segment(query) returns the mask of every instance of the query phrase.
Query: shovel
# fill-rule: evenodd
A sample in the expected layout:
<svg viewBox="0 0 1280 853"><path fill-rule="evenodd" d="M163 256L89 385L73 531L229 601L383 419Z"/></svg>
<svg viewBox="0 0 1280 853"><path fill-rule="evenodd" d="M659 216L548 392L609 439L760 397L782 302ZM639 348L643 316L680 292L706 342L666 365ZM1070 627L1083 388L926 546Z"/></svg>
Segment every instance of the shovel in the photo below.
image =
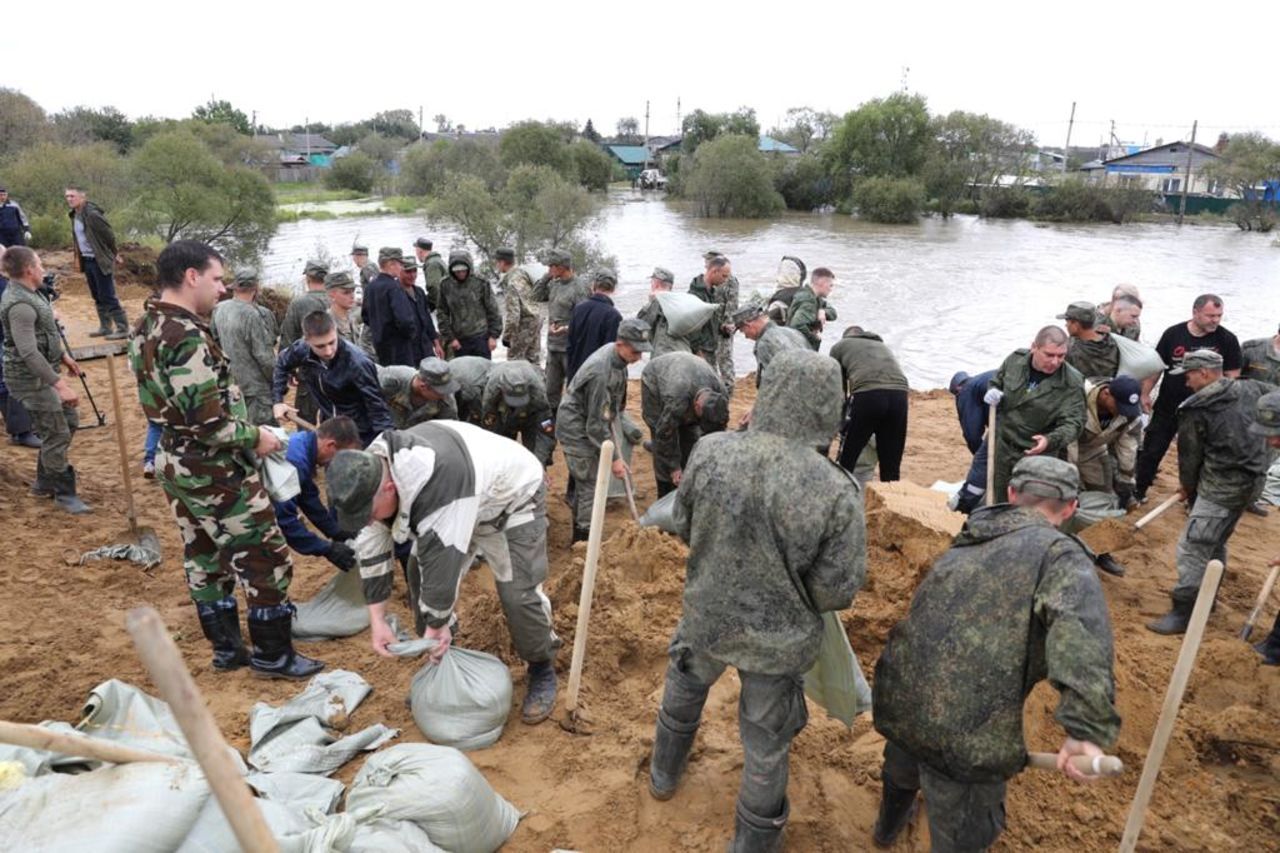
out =
<svg viewBox="0 0 1280 853"><path fill-rule="evenodd" d="M1249 641L1254 625L1273 589L1280 573L1280 562L1277 562L1271 569L1265 581L1255 604L1248 617L1240 635L1240 640Z"/></svg>
<svg viewBox="0 0 1280 853"><path fill-rule="evenodd" d="M629 468L624 474L623 481L630 512L635 522L639 525L640 519L634 495L634 489ZM611 456L625 463L621 453L622 443L621 427L616 419L612 425L615 438L615 449Z"/></svg>
<svg viewBox="0 0 1280 853"><path fill-rule="evenodd" d="M138 523L131 478L129 457L118 381L116 376L114 355L108 353L107 360L117 438L125 493L130 534L136 544L153 553L158 563L161 553L160 542L154 529L150 527L140 527Z"/></svg>

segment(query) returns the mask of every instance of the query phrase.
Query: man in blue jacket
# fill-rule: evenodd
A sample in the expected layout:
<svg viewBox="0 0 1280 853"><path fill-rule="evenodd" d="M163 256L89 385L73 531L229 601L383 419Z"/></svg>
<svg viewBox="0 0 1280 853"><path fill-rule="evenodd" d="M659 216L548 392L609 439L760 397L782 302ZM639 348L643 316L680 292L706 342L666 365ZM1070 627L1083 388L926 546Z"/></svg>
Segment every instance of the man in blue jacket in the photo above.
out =
<svg viewBox="0 0 1280 853"><path fill-rule="evenodd" d="M348 572L355 564L354 550L345 543L335 516L324 502L315 481L317 469L328 465L339 450L363 448L355 422L349 417L340 415L329 419L318 425L315 432L300 430L290 437L285 456L298 472L300 493L289 501L273 501L277 522L290 548L299 554L324 557L340 570ZM308 528L300 515L305 516L318 531L319 535Z"/></svg>
<svg viewBox="0 0 1280 853"><path fill-rule="evenodd" d="M985 435L988 422L988 405L983 401L990 382L997 371L991 370L972 376L962 371L955 374L950 383L949 388L954 397L958 417L966 445L974 456L965 482L952 498L953 508L967 514L981 504L986 491L987 446Z"/></svg>
<svg viewBox="0 0 1280 853"><path fill-rule="evenodd" d="M613 304L612 296L617 284L616 276L610 271L604 270L596 273L593 280L591 297L574 306L568 329L567 380L571 380L586 359L604 345L615 341L622 317Z"/></svg>
<svg viewBox="0 0 1280 853"><path fill-rule="evenodd" d="M295 410L283 402L291 377L295 372L314 400L321 420L344 414L354 421L363 444L368 444L378 433L395 428L390 412L382 395L375 364L357 346L339 336L332 317L326 312L318 311L307 315L303 321L304 337L279 353L273 377L273 414L279 420L287 417Z"/></svg>
<svg viewBox="0 0 1280 853"><path fill-rule="evenodd" d="M379 364L383 366L402 365L416 368L421 359L433 354L437 332L426 305L425 294L416 293L411 277L407 288L404 284L405 264L401 249L393 247L382 247L378 253L380 273L365 287L362 311L362 317L369 330Z"/></svg>

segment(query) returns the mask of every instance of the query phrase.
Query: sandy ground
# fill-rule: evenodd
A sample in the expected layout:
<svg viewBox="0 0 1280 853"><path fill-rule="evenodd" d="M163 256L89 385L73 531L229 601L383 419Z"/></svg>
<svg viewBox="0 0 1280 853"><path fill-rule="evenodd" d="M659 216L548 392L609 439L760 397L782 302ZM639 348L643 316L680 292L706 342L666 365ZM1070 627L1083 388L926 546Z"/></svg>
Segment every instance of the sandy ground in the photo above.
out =
<svg viewBox="0 0 1280 853"><path fill-rule="evenodd" d="M495 788L527 813L507 850L722 850L731 833L733 804L742 762L736 723L737 678L730 671L713 690L685 783L671 802L655 803L644 790L648 752L665 663L665 647L680 613L684 547L670 536L633 526L621 501L610 506L582 693L592 734L569 734L553 722L530 728L520 724L516 708L498 745L469 755ZM254 679L245 671L216 675L182 581L178 533L157 486L138 477L145 424L127 371L119 364L139 520L159 531L166 560L149 574L127 563L75 564L75 554L122 539L128 525L114 428L88 430L77 435L71 453L93 514L75 520L25 493L36 462L32 451L0 445L0 517L6 521L0 591L0 672L4 673L0 718L21 721L74 720L90 688L112 676L152 689L123 630L126 610L143 602L155 606L171 628L225 735L242 750L248 746L248 712L254 701L281 702L299 691L298 685ZM1280 552L1280 512L1267 519L1245 516L1232 543L1232 559L1157 787L1140 848L1146 850L1277 850L1280 767L1280 670L1264 667L1236 635L1262 583L1265 561ZM1007 830L997 849L1104 850L1117 846L1180 642L1148 633L1141 625L1165 608L1182 511L1173 510L1148 527L1118 556L1130 570L1126 579L1102 577L1116 630L1118 701L1125 722L1117 750L1129 769L1118 779L1083 788L1053 774L1026 772L1010 783ZM810 724L794 742L789 849L840 851L868 848L878 801L881 742L865 715L849 731L812 706ZM869 580L843 621L869 676L889 628L905 613L912 591L959 521L913 489L868 498ZM376 691L353 715L353 726L382 721L402 729L401 741L422 740L403 701L416 663L375 657L363 636L303 647L307 653L367 677ZM921 485L962 478L968 460L947 393L914 394L904 477ZM565 684L576 615L584 546L569 549L568 509L551 500L550 581L557 630L567 642L558 662ZM512 664L518 702L524 687L524 669L512 652L487 572L481 568L467 577L461 607L465 630L457 643L497 654ZM1051 717L1057 696L1042 684L1026 704L1026 737L1029 748L1053 751L1063 736ZM76 345L86 343L92 312L81 278L68 276L59 305ZM327 562L300 557L295 563L294 597L306 599L331 576ZM85 364L99 407L111 407L105 359ZM637 479L642 507L655 497L647 456L638 452ZM895 849L927 850L927 831L919 820ZM137 285L121 289L132 318L146 293ZM1151 494L1163 498L1175 483L1168 463ZM745 381L734 399L735 418L754 393ZM348 782L362 763L358 758L335 775ZM564 468L557 460L552 495L563 490ZM1276 611L1271 603L1258 630L1265 634Z"/></svg>

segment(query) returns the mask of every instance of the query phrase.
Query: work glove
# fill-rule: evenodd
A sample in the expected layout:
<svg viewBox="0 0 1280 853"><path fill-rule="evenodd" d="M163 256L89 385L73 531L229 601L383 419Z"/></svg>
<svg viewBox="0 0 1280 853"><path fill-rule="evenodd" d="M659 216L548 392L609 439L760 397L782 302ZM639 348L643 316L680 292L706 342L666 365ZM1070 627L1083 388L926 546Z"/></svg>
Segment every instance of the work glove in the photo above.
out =
<svg viewBox="0 0 1280 853"><path fill-rule="evenodd" d="M993 387L988 389L983 399L984 403L990 406L997 406L1003 398L1003 391Z"/></svg>
<svg viewBox="0 0 1280 853"><path fill-rule="evenodd" d="M327 558L335 567L344 572L349 571L356 563L356 558L354 550L348 545L339 541L333 541Z"/></svg>
<svg viewBox="0 0 1280 853"><path fill-rule="evenodd" d="M32 240L32 234L29 230L24 233L24 241L29 245Z"/></svg>

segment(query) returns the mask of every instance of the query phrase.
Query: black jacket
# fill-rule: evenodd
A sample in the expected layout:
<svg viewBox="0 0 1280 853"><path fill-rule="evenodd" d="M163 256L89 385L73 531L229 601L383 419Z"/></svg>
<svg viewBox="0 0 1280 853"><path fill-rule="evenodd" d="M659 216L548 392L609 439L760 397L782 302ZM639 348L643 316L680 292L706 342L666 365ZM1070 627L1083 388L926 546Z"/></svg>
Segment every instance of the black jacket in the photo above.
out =
<svg viewBox="0 0 1280 853"><path fill-rule="evenodd" d="M574 306L569 325L567 359L567 377L570 381L578 369L587 358L602 346L617 339L617 331L622 319L621 315L614 306L611 298L601 293L596 293Z"/></svg>
<svg viewBox="0 0 1280 853"><path fill-rule="evenodd" d="M369 328L379 363L384 366L403 365L416 368L422 359L434 354L433 342L438 335L430 313L425 292L415 287L410 290L403 287L397 278L381 272L365 289L362 311L363 320Z"/></svg>
<svg viewBox="0 0 1280 853"><path fill-rule="evenodd" d="M289 376L296 371L300 382L304 383L324 416L347 415L354 420L366 446L380 432L395 428L390 412L382 396L375 365L358 347L339 337L337 354L326 364L314 355L305 340L297 341L279 353L273 377L273 402L282 402L287 391Z"/></svg>

